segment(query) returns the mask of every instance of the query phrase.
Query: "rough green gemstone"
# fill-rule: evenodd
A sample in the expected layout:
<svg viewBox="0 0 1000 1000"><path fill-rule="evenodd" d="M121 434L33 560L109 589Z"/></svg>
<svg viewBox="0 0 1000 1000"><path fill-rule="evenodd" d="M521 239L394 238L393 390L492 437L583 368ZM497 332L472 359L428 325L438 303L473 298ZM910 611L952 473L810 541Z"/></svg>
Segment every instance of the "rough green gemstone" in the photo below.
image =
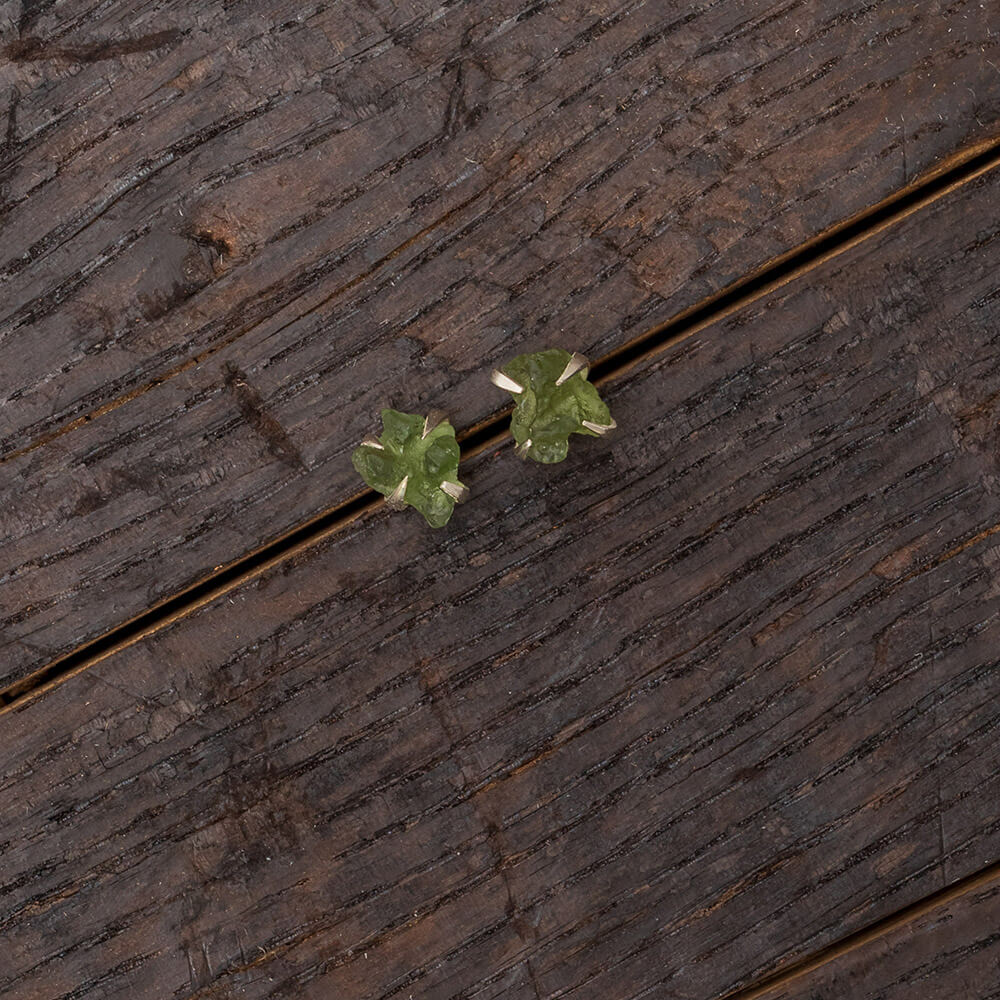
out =
<svg viewBox="0 0 1000 1000"><path fill-rule="evenodd" d="M425 420L422 416L386 409L381 412L383 432L379 439L382 449L364 443L352 453L353 465L369 487L388 497L393 495L404 479L408 477L401 502L417 509L432 527L443 527L451 517L456 500L441 489L443 482L462 488L457 476L460 453L454 429L447 420L442 420L424 436Z"/></svg>
<svg viewBox="0 0 1000 1000"><path fill-rule="evenodd" d="M524 388L520 393L511 392L516 404L512 418L511 429L520 454L542 463L558 463L567 457L570 434L598 436L615 426L609 410L600 398L596 389L587 379L588 369L584 368L571 376L560 385L556 384L573 356L567 350L551 349L536 353L521 355L504 365L500 371ZM586 420L602 430L594 430L583 425Z"/></svg>

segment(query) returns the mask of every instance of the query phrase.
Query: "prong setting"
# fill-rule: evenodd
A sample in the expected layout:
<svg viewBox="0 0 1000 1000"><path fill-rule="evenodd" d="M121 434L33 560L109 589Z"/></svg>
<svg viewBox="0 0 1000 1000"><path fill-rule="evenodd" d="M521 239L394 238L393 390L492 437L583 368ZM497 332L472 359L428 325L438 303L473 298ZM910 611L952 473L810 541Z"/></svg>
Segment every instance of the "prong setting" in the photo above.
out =
<svg viewBox="0 0 1000 1000"><path fill-rule="evenodd" d="M386 502L389 507L394 510L402 510L405 506L405 496L409 478L409 475L405 475L392 493L387 496Z"/></svg>
<svg viewBox="0 0 1000 1000"><path fill-rule="evenodd" d="M555 385L560 386L578 372L589 369L589 362L587 358L578 353L574 352L571 356L564 369L556 380Z"/></svg>
<svg viewBox="0 0 1000 1000"><path fill-rule="evenodd" d="M471 493L468 487L458 483L449 481L445 481L440 484L440 489L457 503L462 503L466 501Z"/></svg>
<svg viewBox="0 0 1000 1000"><path fill-rule="evenodd" d="M499 388L516 395L521 395L524 391L524 386L498 369L494 369L491 374L490 378L492 383Z"/></svg>
<svg viewBox="0 0 1000 1000"><path fill-rule="evenodd" d="M461 449L445 412L437 410L427 414L407 413L387 408L381 411L383 434L378 438L369 435L352 453L351 460L355 469L370 488L383 497L387 509L396 510L411 507L418 511L432 528L443 528L450 518L456 503L467 495L458 479Z"/></svg>
<svg viewBox="0 0 1000 1000"><path fill-rule="evenodd" d="M438 410L432 410L425 418L421 439L425 439L434 429L447 419L447 415L444 411Z"/></svg>
<svg viewBox="0 0 1000 1000"><path fill-rule="evenodd" d="M553 464L564 460L568 452L571 434L602 436L616 427L606 404L602 401L596 388L589 380L590 370L589 361L584 355L559 348L550 349L518 356L505 363L501 374L524 388L522 395L515 395L511 426L513 436L518 444L516 451L518 457L545 464Z"/></svg>
<svg viewBox="0 0 1000 1000"><path fill-rule="evenodd" d="M605 435L617 427L616 423L613 418L610 424L600 424L587 420L582 420L582 426L601 436Z"/></svg>

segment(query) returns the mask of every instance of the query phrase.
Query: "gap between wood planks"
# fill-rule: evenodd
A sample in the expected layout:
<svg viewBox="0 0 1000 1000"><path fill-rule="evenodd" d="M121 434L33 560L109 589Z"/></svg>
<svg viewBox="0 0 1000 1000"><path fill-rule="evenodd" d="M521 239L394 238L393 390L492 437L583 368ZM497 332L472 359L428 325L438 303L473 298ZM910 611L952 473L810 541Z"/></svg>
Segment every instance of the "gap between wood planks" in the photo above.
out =
<svg viewBox="0 0 1000 1000"><path fill-rule="evenodd" d="M887 197L876 205L820 234L592 363L589 375L598 386L626 374L632 368L849 250L1000 165L1000 136L960 151L919 180ZM367 488L227 565L221 565L199 582L151 606L146 611L82 645L0 691L0 716L19 708L100 661L158 631L341 530L379 506L385 498ZM507 408L458 435L464 461L505 442L510 437L506 425L512 408Z"/></svg>
<svg viewBox="0 0 1000 1000"><path fill-rule="evenodd" d="M800 978L916 920L943 905L1000 881L1000 862L995 862L937 892L930 894L794 963L786 969L762 978L748 986L723 994L718 1000L761 1000L775 990L788 985Z"/></svg>

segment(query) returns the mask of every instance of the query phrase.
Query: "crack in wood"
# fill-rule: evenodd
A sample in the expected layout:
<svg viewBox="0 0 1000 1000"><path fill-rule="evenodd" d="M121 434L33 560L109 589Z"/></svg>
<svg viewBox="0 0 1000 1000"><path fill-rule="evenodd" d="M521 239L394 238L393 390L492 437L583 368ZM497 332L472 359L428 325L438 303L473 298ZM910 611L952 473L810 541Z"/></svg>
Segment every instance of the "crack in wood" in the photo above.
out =
<svg viewBox="0 0 1000 1000"><path fill-rule="evenodd" d="M811 973L869 945L880 938L917 921L922 917L949 903L993 887L1000 879L1000 861L986 866L946 887L898 910L880 920L817 951L785 969L761 978L746 986L726 993L718 1000L759 1000L806 977Z"/></svg>

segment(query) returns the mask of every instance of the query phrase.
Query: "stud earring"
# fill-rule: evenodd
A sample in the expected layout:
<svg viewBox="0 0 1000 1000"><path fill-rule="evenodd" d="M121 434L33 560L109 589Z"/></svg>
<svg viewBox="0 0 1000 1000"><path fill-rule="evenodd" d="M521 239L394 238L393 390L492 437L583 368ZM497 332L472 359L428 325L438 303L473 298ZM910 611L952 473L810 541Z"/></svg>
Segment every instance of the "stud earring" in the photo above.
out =
<svg viewBox="0 0 1000 1000"><path fill-rule="evenodd" d="M411 506L418 510L432 527L443 527L451 517L455 505L468 498L469 490L457 479L460 451L453 428L442 411L433 411L426 417L385 408L381 413L383 432L380 438L367 437L352 455L353 465L369 487L384 495L390 508L395 509Z"/></svg>
<svg viewBox="0 0 1000 1000"><path fill-rule="evenodd" d="M493 384L511 394L516 402L511 425L518 456L544 463L555 463L564 460L568 452L570 433L602 437L617 426L595 388L587 379L589 364L585 356L560 349L551 349L532 354L520 355L491 374Z"/></svg>

